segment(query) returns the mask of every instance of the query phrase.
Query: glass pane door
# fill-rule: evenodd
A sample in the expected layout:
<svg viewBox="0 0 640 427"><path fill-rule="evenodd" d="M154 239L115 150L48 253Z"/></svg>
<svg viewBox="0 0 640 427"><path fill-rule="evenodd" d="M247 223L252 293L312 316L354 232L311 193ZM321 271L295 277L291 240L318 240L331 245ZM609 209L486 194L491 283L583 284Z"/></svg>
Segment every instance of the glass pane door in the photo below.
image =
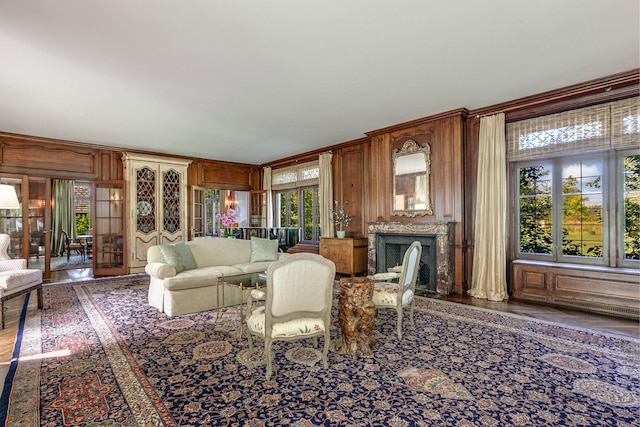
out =
<svg viewBox="0 0 640 427"><path fill-rule="evenodd" d="M93 268L94 276L118 275L126 273L125 257L124 210L125 200L124 181L99 181L94 183L93 192L93 226Z"/></svg>
<svg viewBox="0 0 640 427"><path fill-rule="evenodd" d="M2 233L10 235L10 243L7 251L10 258L24 258L23 253L24 240L23 237L23 214L21 209L0 209L0 229ZM11 185L15 188L19 203L23 206L22 200L23 178L15 178L1 177L0 183Z"/></svg>

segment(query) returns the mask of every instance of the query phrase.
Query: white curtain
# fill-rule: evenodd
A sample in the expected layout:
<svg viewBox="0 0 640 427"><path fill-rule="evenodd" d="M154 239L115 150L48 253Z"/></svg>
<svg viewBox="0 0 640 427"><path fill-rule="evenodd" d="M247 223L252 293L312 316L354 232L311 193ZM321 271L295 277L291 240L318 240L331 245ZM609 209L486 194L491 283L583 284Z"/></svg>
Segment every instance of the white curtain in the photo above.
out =
<svg viewBox="0 0 640 427"><path fill-rule="evenodd" d="M263 188L266 192L267 214L267 221L266 225L268 229L274 227L274 216L273 205L272 182L272 171L271 167L265 167L263 177Z"/></svg>
<svg viewBox="0 0 640 427"><path fill-rule="evenodd" d="M334 237L334 224L332 218L331 210L333 209L333 195L332 172L332 153L330 152L319 155L319 192L320 214L320 224L322 237Z"/></svg>
<svg viewBox="0 0 640 427"><path fill-rule="evenodd" d="M471 289L467 293L473 297L497 301L508 299L506 280L506 162L505 125L504 114L500 113L494 116L482 117L480 123L480 131L477 182L477 195L475 219L475 235L473 265Z"/></svg>

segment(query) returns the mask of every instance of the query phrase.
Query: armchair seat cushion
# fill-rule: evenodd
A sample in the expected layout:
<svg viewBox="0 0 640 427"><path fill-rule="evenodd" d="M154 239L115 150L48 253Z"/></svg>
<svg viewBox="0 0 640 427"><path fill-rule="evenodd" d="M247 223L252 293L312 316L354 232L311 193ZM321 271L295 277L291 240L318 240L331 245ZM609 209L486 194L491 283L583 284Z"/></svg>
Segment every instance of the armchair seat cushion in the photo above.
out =
<svg viewBox="0 0 640 427"><path fill-rule="evenodd" d="M325 327L323 319L319 318L297 318L297 319L272 325L272 337L301 337L307 335L312 335L325 331ZM265 307L259 307L253 310L251 315L247 320L247 326L249 330L259 334L264 335L265 321Z"/></svg>
<svg viewBox="0 0 640 427"><path fill-rule="evenodd" d="M375 306L396 307L397 305L397 300L399 292L399 285L395 283L389 283L386 282L382 283L376 283L374 288L373 299ZM404 292L403 297L402 306L404 307L411 303L413 299L413 291L410 289Z"/></svg>
<svg viewBox="0 0 640 427"><path fill-rule="evenodd" d="M35 269L28 269L24 270L16 270L8 272L0 272L0 296L4 297L42 283L42 271Z"/></svg>

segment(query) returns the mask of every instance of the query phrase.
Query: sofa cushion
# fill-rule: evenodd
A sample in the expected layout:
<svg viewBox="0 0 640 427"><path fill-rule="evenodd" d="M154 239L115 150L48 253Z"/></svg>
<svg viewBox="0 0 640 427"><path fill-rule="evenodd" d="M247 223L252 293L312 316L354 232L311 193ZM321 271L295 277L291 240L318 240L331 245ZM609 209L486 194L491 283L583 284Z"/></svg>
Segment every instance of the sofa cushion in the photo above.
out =
<svg viewBox="0 0 640 427"><path fill-rule="evenodd" d="M183 242L177 242L177 243L166 245L159 245L159 249L167 263L175 268L177 273L187 270L191 270L197 268L195 260L188 246Z"/></svg>
<svg viewBox="0 0 640 427"><path fill-rule="evenodd" d="M198 268L217 266L231 266L238 263L246 263L250 261L251 253L251 242L247 240L210 237L187 242L196 261Z"/></svg>
<svg viewBox="0 0 640 427"><path fill-rule="evenodd" d="M268 268L273 262L271 261L264 261L260 262L246 263L239 264L235 264L234 267L240 270L244 273L255 273L266 272Z"/></svg>
<svg viewBox="0 0 640 427"><path fill-rule="evenodd" d="M219 276L232 276L244 274L241 270L230 266L218 266L216 267L207 267L184 271L173 277L166 278L163 283L165 289L170 291L203 287L212 287L211 292L216 292L215 286Z"/></svg>
<svg viewBox="0 0 640 427"><path fill-rule="evenodd" d="M250 262L271 261L276 261L278 258L278 241L276 240L264 239L251 236L251 257Z"/></svg>

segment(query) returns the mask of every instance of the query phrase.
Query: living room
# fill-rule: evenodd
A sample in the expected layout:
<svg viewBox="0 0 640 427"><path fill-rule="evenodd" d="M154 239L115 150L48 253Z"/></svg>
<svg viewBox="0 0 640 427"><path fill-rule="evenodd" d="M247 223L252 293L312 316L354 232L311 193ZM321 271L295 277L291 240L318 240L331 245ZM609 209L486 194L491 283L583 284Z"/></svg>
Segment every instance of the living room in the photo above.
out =
<svg viewBox="0 0 640 427"><path fill-rule="evenodd" d="M0 180L19 180L22 200L30 198L29 188L33 182L47 182L43 199L50 203L52 180L75 180L121 186L123 194L135 187L127 157L154 157L184 164L180 234L185 241L201 236L194 222L199 217L195 202L197 191L233 192L264 195L266 202L266 176L318 161L321 154L331 153L332 200L343 206L353 218L346 228L347 238L367 239L368 244L372 241L376 228L394 224L409 228L447 223L451 229L447 233L447 270L434 277L436 291L444 296L466 295L472 287L477 239L476 204L479 194L477 173L481 166L479 147L482 118L503 113L507 127L513 128L516 123L589 108L607 106L616 116L618 107L627 109L637 122L637 102L639 83L637 40L629 41L628 33L638 36L638 15L628 21L625 16L634 14L618 10L607 15L612 28L625 30L615 38L610 30L601 32L614 39L607 44L614 47L605 60L591 58L583 52L579 63L573 64L556 50L548 56L562 63L550 69L537 64L535 73L526 72L524 58L509 71L512 59L504 60L490 72L475 70L471 63L477 60L474 44L474 32L466 32L463 40L457 40L455 60L447 68L450 74L455 66L466 70L448 79L440 74L432 80L426 76L421 84L414 74L429 75L429 67L417 73L411 63L413 56L420 56L420 45L399 49L396 57L384 49L376 52L367 50L368 43L357 44L360 51L353 62L363 62L367 67L352 75L348 68L355 65L350 61L333 61L331 67L344 68L357 98L366 98L368 93L386 93L385 101L376 98L371 104L387 103L386 116L374 109L366 119L362 104L349 106L344 98L331 99L343 118L328 120L313 100L333 91L317 77L305 83L306 103L276 113L273 104L262 104L256 116L257 97L267 92L273 100L283 99L282 104L295 103L275 90L287 80L281 77L260 87L255 83L248 84L245 91L236 93L235 99L221 97L220 104L210 110L193 112L199 106L209 105L200 99L183 111L176 111L160 102L155 106L148 100L149 114L157 113L166 121L168 111L175 115L174 128L164 130L157 121L150 121L153 132L141 134L137 127L128 135L123 132L130 121L115 113L111 118L99 115L100 107L93 101L86 103L84 115L77 111L61 118L63 101L51 94L51 121L61 126L28 125L38 121L8 114L0 122ZM636 196L616 196L608 193L625 193L613 188L616 159L621 151L627 159L637 155L637 132L634 140L621 148L600 149L596 154L610 175L603 174L601 178L608 182L606 193L591 197L603 197L604 214L599 218L600 230L594 233L603 242L589 253L562 252L562 244L529 252L520 250L523 240L517 237L523 232L514 210L522 200L518 198L518 171L524 167L523 159L509 160L505 193L508 199L507 234L504 262L506 290L510 300L527 301L549 306L560 306L636 320L640 315L640 293L638 289L638 259L632 247L629 256L624 255L624 218L622 204ZM417 209L406 215L396 202L394 152L401 151L409 140L429 149L429 195L431 211ZM138 246L132 232L137 204L129 194L125 199L123 220L127 221L126 258L111 274L138 273L144 269L147 246ZM435 20L401 14L405 21L394 21L390 15L382 19L387 7L373 8L366 15L386 37L393 32L384 26L392 21L411 36L412 25L437 26ZM365 78L367 68L374 68L379 61L395 63L394 67L384 68L390 77L385 84ZM347 17L353 6L332 5L334 14L323 11L324 36L329 37L331 20L337 16ZM191 123L187 126L175 123L190 114L221 117L213 128L200 128L206 120ZM283 225L276 203L258 228L270 229ZM520 85L499 90L492 73L506 79L507 74L521 75ZM563 241L562 228L552 230L549 219L540 221L543 231L556 241ZM569 5L594 20L606 12L594 2L594 11L584 11L580 2ZM255 41L258 51L266 52L285 37L274 34L261 45ZM486 81L495 90L491 97L476 97L472 93ZM301 251L319 252L319 236L302 242ZM111 129L101 135L85 127L92 118ZM251 123L245 126L224 109L232 111L244 109ZM583 45L558 29L560 39L581 52ZM525 21L530 29L535 27L533 16L528 20L525 12L512 11L511 18ZM293 27L286 37L295 38L293 30L305 27L298 19L280 17ZM555 21L544 25L565 25L575 31L580 27L579 16L568 22ZM194 80L201 73L213 76L218 67L193 67ZM313 66L334 77L337 86L340 79L325 63L313 62ZM23 10L17 9L6 15L23 23L29 22ZM376 249L369 245L366 274L376 270L375 259L369 256ZM476 6L464 4L449 13L477 13ZM538 46L541 52L553 49L544 38L526 46ZM108 75L110 65L106 59L92 57L84 59L102 65ZM158 70L158 79L172 86L174 76L167 70L167 76ZM280 69L296 85L305 68L295 68L295 77ZM354 24L338 19L338 27L346 35ZM282 129L278 135L256 133L258 128L269 129L273 127ZM166 96L177 103L184 95L175 84L176 92ZM60 13L43 7L42 11L50 11L61 22L69 22ZM456 39L457 30L448 32L438 40ZM164 11L160 20L177 32ZM638 10L636 2L622 2L632 12ZM322 134L322 128L333 127L343 132ZM133 79L138 85L135 92L145 90L145 81ZM423 99L410 109L404 106L416 97ZM123 110L130 98L122 97L117 108ZM132 28L122 24L133 40L138 40ZM538 19L547 16L548 12L534 8ZM221 31L229 31L229 22L221 19ZM434 57L429 63L434 71L441 62ZM357 91L359 78L370 85ZM580 220L591 225L592 218L585 213ZM451 92L451 100L445 103L441 94ZM53 61L55 71L66 70L61 64ZM244 138L253 139L252 146L243 146ZM255 24L256 18L246 18L244 25ZM32 104L41 119L48 116ZM184 60L175 49L169 46L168 51ZM305 110L303 115L293 116L293 110ZM379 34L371 43L384 43ZM562 213L550 212L555 222ZM220 92L212 91L205 96L214 98ZM562 156L556 153L542 159L547 160ZM204 27L194 25L198 36ZM31 34L32 40L42 40L36 33ZM146 118L144 114L136 117L143 124ZM496 39L506 42L509 37L502 35ZM404 84L402 71L409 68ZM465 91L470 95L460 98L459 91ZM136 103L131 112L144 108ZM224 32L224 36L234 39L232 32ZM185 130L185 140L181 139L180 129ZM251 65L242 61L247 73ZM370 30L367 35L372 38L377 32ZM89 23L90 10L83 16ZM191 134L187 127L200 130ZM425 64L419 62L414 66L419 69ZM305 140L311 140L311 145L302 145ZM66 80L71 94L72 82ZM197 89L188 96L196 98ZM436 102L429 104L431 93ZM505 2L498 2L501 7L508 7ZM50 92L40 87L42 95ZM205 136L198 142L198 132ZM426 37L418 31L416 37ZM239 76L243 70L233 70ZM185 16L174 10L177 17ZM44 269L45 277L51 272ZM182 82L189 79L181 75Z"/></svg>

